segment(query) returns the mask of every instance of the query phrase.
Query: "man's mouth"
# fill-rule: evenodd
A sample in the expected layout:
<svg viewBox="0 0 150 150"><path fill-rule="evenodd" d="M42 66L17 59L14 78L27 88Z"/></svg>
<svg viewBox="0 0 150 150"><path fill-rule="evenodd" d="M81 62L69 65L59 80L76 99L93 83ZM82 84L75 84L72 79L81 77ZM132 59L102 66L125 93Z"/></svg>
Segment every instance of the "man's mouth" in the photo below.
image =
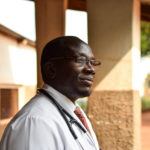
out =
<svg viewBox="0 0 150 150"><path fill-rule="evenodd" d="M80 82L83 84L87 86L92 86L93 82L93 78L91 77L82 77L84 78L80 78Z"/></svg>

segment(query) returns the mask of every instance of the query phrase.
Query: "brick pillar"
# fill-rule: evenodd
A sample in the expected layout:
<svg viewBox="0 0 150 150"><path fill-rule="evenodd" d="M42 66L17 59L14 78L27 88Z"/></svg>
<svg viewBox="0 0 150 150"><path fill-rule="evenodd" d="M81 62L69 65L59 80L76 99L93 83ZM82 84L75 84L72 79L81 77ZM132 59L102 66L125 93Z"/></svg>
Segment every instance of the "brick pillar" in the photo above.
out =
<svg viewBox="0 0 150 150"><path fill-rule="evenodd" d="M38 86L39 88L42 84L42 80L40 70L40 65L39 67L40 62L41 52L43 48L44 45L50 40L58 36L64 35L65 29L65 13L67 0L35 0L36 12L36 37L37 37L36 41L37 48L37 52L38 74Z"/></svg>
<svg viewBox="0 0 150 150"><path fill-rule="evenodd" d="M140 53L139 49L140 43L140 0L119 0L121 1L113 0L108 0L102 1L98 0L90 1L92 0L87 0L88 19L89 35L89 43L93 50L95 54L95 56L101 59L102 63L101 67L97 69L96 81L94 86L93 93L89 99L88 112L89 116L92 121L95 128L100 143L103 150L140 150L140 102L138 88L138 65L140 58Z"/></svg>

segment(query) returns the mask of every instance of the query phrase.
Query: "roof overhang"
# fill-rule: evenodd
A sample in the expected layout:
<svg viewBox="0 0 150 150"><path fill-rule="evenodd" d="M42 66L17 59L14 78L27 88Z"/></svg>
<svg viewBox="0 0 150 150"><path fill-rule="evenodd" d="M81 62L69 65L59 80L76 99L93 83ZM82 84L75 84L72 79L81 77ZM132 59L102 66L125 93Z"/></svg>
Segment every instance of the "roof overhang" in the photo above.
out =
<svg viewBox="0 0 150 150"><path fill-rule="evenodd" d="M4 25L0 24L0 33L1 33L14 39L17 40L18 43L23 43L29 45L33 47L35 47L35 41L33 41L21 35L6 27Z"/></svg>

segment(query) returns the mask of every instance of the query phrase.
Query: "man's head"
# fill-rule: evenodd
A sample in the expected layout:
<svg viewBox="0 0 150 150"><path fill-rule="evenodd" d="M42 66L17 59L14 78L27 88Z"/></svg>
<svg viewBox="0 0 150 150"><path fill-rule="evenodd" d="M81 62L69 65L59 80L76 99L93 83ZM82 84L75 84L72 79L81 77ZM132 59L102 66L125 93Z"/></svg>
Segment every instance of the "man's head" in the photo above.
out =
<svg viewBox="0 0 150 150"><path fill-rule="evenodd" d="M95 59L92 52L90 47L84 42L78 38L73 36L62 36L64 37L59 37L51 41L44 47L41 59L41 69L42 75L44 82L50 85L60 92L65 95L73 101L73 102L78 98L89 96L91 92L91 87L93 83L93 79L95 74L95 71L94 66L99 65L99 61L95 61Z"/></svg>

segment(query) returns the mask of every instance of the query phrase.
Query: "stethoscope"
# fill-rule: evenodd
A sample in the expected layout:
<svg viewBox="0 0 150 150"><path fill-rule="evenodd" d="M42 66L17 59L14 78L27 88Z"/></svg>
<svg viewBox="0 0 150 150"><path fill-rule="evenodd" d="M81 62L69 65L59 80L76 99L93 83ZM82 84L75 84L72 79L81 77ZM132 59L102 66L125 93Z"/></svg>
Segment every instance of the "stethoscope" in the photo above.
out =
<svg viewBox="0 0 150 150"><path fill-rule="evenodd" d="M51 99L51 100L53 103L57 108L60 113L65 121L71 133L75 140L77 139L77 136L73 129L71 124L74 124L85 133L86 133L86 131L78 121L74 118L60 105L48 92L43 89L38 89L38 93L39 92L43 94L50 99ZM67 118L67 116L69 118L69 122Z"/></svg>
<svg viewBox="0 0 150 150"><path fill-rule="evenodd" d="M87 132L78 121L74 118L60 105L47 91L43 89L38 89L38 92L42 93L44 95L50 99L57 108L61 115L65 121L74 139L77 141L78 138L74 130L73 129L72 124L74 124L84 133L86 133ZM81 149L85 150L84 149L80 143L79 142L78 140L79 145L83 148ZM69 121L68 119L69 117Z"/></svg>

